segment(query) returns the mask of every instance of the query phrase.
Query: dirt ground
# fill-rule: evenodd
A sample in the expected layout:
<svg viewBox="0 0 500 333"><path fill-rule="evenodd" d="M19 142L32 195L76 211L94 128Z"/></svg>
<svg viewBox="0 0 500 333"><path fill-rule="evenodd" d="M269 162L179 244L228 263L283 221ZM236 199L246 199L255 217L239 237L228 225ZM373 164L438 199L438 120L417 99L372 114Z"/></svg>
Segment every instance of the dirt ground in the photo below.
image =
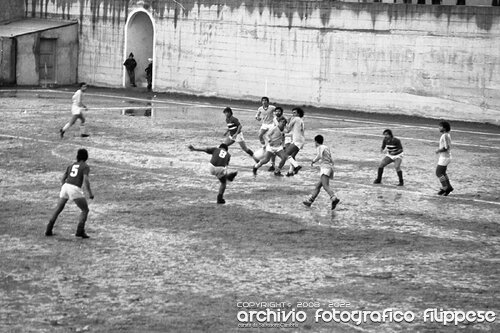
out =
<svg viewBox="0 0 500 333"><path fill-rule="evenodd" d="M263 166L255 178L252 173L252 161L236 144L230 147L232 169L240 172L226 190L226 205L216 205L218 181L207 173L209 154L188 151L186 145L213 146L220 144L226 128L222 108L231 105L244 127L245 139L251 148L258 148L258 123L254 118L257 103L190 98L123 90L89 89L85 97L88 138L78 137L78 126L72 127L61 141L57 130L69 120L72 88L53 90L0 90L0 332L469 332L499 332L500 216L500 128L491 125L452 123L453 159L448 171L455 190L448 198L435 195L440 186L435 174L437 144L440 136L436 120L304 108L307 144L297 157L303 168L297 176L276 178ZM88 148L94 199L91 203L87 231L91 239L74 238L79 210L70 202L57 221L54 237L44 237L45 227L59 198L60 178L80 147ZM322 133L335 154L336 172L332 185L341 201L335 211L329 210L329 198L323 190L311 209L302 205L318 177L318 170L309 164L315 154L313 136ZM382 131L390 127L406 149L403 164L405 187L396 187L397 177L392 166L387 166L381 186L372 184L381 157ZM384 311L395 317L379 319ZM356 315L368 316L358 322ZM443 323L443 318L458 322Z"/></svg>

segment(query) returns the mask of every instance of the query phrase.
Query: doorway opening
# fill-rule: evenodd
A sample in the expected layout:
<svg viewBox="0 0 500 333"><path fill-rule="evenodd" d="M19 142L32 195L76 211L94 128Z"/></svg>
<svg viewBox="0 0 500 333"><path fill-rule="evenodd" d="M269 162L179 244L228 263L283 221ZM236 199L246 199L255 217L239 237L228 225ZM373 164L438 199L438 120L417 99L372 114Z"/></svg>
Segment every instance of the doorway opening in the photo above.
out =
<svg viewBox="0 0 500 333"><path fill-rule="evenodd" d="M56 46L57 40L55 39L40 38L40 48L38 70L39 68L39 81L42 86L56 82Z"/></svg>
<svg viewBox="0 0 500 333"><path fill-rule="evenodd" d="M139 9L130 13L127 23L125 26L125 44L123 61L128 58L129 54L132 52L137 63L137 67L135 69L135 82L138 87L147 87L148 83L147 76L145 71L149 64L148 59L152 59L153 63L152 78L152 88L154 88L155 73L154 66L155 52L154 43L156 38L153 20L149 12L142 9ZM123 65L123 87L129 86L129 78L126 70Z"/></svg>

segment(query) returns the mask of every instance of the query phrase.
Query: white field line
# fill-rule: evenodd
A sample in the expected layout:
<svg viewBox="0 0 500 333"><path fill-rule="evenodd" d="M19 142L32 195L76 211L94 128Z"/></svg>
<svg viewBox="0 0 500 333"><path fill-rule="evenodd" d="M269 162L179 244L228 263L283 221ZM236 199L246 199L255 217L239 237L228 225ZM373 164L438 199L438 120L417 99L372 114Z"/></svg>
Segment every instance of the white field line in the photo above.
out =
<svg viewBox="0 0 500 333"><path fill-rule="evenodd" d="M330 132L339 132L343 133L356 135L363 136L377 137L381 137L381 135L364 133L354 132L336 128L333 129L329 128L323 128L322 130ZM500 147L496 146L492 146L480 145L461 143L457 142L453 142L452 145L455 146L461 146L478 148L495 149L500 149ZM438 141L434 140L422 139L398 136L398 138L403 139L410 141L417 141L431 143L435 143Z"/></svg>
<svg viewBox="0 0 500 333"><path fill-rule="evenodd" d="M378 190L382 189L388 192L392 192L396 191L400 192L409 193L420 196L431 198L436 198L436 195L433 195L420 192L403 189L396 189L381 187L377 187ZM446 199L450 199L465 202L475 202L500 206L500 202L477 199L463 198L453 196ZM0 137L10 138L31 141L46 143L51 143L53 144L58 142L53 141L27 137L7 135L0 134ZM352 186L361 186L373 189L374 185L356 183L347 181L342 181L337 179L333 181L336 182L346 184ZM142 169L136 171L142 173L140 174L146 173L156 177L165 179L166 177L160 174L156 173L152 171ZM102 165L103 168L127 172L134 171L134 168L131 169L114 167L115 166L108 166ZM64 143L65 145L69 145L77 147L81 147L81 143ZM70 160L53 151L52 149L53 154L64 160ZM147 154L143 154L141 155L148 156ZM99 148L99 149L106 150L106 149ZM149 155L153 158L155 156Z"/></svg>
<svg viewBox="0 0 500 333"><path fill-rule="evenodd" d="M221 108L226 107L220 105L195 103L191 102L181 102L173 100L162 100L141 98L92 93L84 93L89 96L103 97L117 99L124 99L143 102L169 104L190 106L194 106L204 108ZM347 122L360 123L388 126L395 126L407 128L417 128L429 130L437 130L437 126L433 127L427 126L405 125L400 123L396 124L388 122L378 122L366 120L361 120L350 118L346 118L333 115L329 117L308 115L308 118L324 120L342 120ZM15 90L5 89L6 90L0 90L0 92L46 92L66 94L74 94L74 92L66 91L37 89L33 90L13 89ZM472 134L479 134L496 136L500 136L500 133L495 133L459 130L452 130L456 132ZM256 112L256 109L240 108L235 107L234 110L249 112ZM101 109L105 110L105 108L88 108L97 110ZM140 108L138 107L134 107L130 106L130 108ZM118 108L119 109L127 108L128 107Z"/></svg>
<svg viewBox="0 0 500 333"><path fill-rule="evenodd" d="M435 129L434 127L430 127L388 123L367 121L361 121L352 119L331 117L309 116L309 118L327 120L331 121L337 119L353 122L380 125L375 127L340 128L336 127L332 128L327 128L321 129L330 132L341 132L346 134L370 136L375 137L380 137L380 135L348 131L353 129L358 130L367 129L374 130L388 127L390 124L392 129L397 128L417 128L429 130L430 129ZM152 108L157 109L169 108L167 106L163 107L159 106L125 106L121 107L113 107L87 108L92 111L103 110L150 109ZM171 101L156 101L155 99L154 103L174 104L210 108L217 107L212 105ZM492 146L468 144L456 142L452 145L478 148L493 149L499 150L500 146ZM123 98L135 100L151 102L149 99L141 99L129 97L120 97L111 95L93 94L87 94L89 95L112 98ZM404 139L410 141L417 141L431 143L435 143L435 140L422 139L398 136L398 138ZM496 135L500 136L500 134L492 133L454 130L454 132L459 132L473 134ZM248 112L254 112L254 110L248 109L233 108L233 110L240 110ZM60 109L53 109L49 111L62 110ZM25 110L21 108L18 110Z"/></svg>

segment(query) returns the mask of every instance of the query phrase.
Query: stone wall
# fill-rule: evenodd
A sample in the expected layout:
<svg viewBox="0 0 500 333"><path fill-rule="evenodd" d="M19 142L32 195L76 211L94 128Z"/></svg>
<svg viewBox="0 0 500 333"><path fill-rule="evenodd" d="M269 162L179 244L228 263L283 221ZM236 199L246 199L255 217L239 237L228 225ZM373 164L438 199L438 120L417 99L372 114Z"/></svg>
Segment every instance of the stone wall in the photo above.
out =
<svg viewBox="0 0 500 333"><path fill-rule="evenodd" d="M375 3L351 3L291 0L287 1L192 1L109 1L83 2L75 0L55 0L40 6L40 0L28 0L28 15L80 19L80 37L79 78L95 85L117 87L122 85L126 20L133 11L140 9L152 14L155 31L155 90L256 100L265 94L275 102L352 109L373 112L390 112L498 123L500 111L500 7L428 6Z"/></svg>

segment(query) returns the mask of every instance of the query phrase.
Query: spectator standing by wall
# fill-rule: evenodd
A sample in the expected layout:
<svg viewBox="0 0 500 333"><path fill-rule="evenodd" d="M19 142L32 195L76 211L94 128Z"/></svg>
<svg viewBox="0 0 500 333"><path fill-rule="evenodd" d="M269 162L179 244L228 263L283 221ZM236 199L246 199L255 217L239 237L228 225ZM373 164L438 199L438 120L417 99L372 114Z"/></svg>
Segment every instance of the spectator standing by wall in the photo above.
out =
<svg viewBox="0 0 500 333"><path fill-rule="evenodd" d="M135 69L137 65L137 62L135 61L133 53L130 53L128 58L126 60L123 65L124 65L127 71L129 77L130 83L130 84L132 87L136 87L135 78Z"/></svg>

